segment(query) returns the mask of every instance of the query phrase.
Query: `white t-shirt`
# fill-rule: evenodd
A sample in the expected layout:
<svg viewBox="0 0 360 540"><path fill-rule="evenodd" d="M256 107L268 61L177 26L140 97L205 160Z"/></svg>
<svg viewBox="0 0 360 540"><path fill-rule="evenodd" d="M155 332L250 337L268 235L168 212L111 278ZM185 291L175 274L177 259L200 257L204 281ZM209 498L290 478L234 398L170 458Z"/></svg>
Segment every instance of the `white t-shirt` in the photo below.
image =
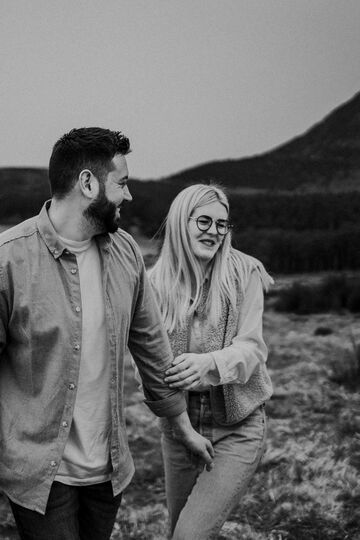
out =
<svg viewBox="0 0 360 540"><path fill-rule="evenodd" d="M63 456L55 480L72 485L81 485L98 483L106 481L110 478L111 469L110 451L111 415L109 390L110 372L105 321L105 309L100 260L97 244L94 240L79 241L73 241L60 237L67 249L76 256L79 274L81 297L82 335L80 369L73 419Z"/></svg>

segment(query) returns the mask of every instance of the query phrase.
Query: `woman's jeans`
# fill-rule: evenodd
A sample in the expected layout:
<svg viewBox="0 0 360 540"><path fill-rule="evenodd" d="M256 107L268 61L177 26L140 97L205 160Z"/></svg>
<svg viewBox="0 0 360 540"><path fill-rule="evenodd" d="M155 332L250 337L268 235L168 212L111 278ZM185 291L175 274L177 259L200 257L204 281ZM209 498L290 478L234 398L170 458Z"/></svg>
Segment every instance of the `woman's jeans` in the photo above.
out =
<svg viewBox="0 0 360 540"><path fill-rule="evenodd" d="M205 470L203 465L186 448L182 443L174 439L170 428L166 421L162 423L162 443L165 471L166 495L172 536L172 540L206 540L218 537L218 533L229 514L245 492L263 454L266 435L266 423L265 406L262 405L240 423L227 427L216 424L212 418L209 393L190 393L188 411L193 427L212 442L215 453L211 472Z"/></svg>
<svg viewBox="0 0 360 540"><path fill-rule="evenodd" d="M55 481L51 489L45 515L25 508L10 501L10 502L21 540L109 540L121 500L121 494L114 498L111 482L107 482L88 486L69 486Z"/></svg>

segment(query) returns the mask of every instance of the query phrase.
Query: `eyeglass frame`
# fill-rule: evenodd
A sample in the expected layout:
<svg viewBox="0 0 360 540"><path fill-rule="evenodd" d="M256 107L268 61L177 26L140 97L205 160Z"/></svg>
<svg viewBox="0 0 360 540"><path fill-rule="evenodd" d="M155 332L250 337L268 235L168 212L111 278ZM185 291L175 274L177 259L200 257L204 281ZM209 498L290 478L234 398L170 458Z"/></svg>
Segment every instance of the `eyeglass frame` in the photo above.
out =
<svg viewBox="0 0 360 540"><path fill-rule="evenodd" d="M191 216L190 215L189 220L194 220L196 223L198 229L202 232L207 232L212 226L214 222L215 224L216 230L218 234L222 236L226 236L230 231L233 227L233 225L227 220L220 219L216 220L215 220L209 216L205 215L201 215L196 217ZM199 227L198 220L202 218L205 218L209 220L209 226L205 229ZM219 226L225 226L218 223L220 222L226 222L227 229L224 233L219 231Z"/></svg>

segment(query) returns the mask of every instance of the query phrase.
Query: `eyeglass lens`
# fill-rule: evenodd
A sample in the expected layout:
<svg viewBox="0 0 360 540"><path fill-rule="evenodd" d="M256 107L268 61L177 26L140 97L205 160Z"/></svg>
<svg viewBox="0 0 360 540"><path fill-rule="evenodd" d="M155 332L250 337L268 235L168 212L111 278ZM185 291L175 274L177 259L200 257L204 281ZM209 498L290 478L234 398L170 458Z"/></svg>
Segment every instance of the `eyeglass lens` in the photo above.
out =
<svg viewBox="0 0 360 540"><path fill-rule="evenodd" d="M205 216L199 216L196 220L197 225L199 229L200 230L204 232L210 229L214 220L211 217L203 215ZM216 229L218 233L223 235L227 233L230 229L230 225L228 221L226 220L219 219L215 221L215 223Z"/></svg>

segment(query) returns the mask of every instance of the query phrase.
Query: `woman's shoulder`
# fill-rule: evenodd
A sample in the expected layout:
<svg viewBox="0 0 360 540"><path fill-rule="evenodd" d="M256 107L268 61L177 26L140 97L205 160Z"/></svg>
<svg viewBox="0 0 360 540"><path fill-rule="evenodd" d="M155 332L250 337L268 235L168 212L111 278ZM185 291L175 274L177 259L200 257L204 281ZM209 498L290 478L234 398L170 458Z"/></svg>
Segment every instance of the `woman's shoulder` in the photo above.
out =
<svg viewBox="0 0 360 540"><path fill-rule="evenodd" d="M240 276L244 280L245 288L253 272L256 272L261 280L263 288L267 291L274 282L273 278L269 275L261 261L254 257L238 250L232 248L230 254L231 260L235 270L236 274Z"/></svg>

